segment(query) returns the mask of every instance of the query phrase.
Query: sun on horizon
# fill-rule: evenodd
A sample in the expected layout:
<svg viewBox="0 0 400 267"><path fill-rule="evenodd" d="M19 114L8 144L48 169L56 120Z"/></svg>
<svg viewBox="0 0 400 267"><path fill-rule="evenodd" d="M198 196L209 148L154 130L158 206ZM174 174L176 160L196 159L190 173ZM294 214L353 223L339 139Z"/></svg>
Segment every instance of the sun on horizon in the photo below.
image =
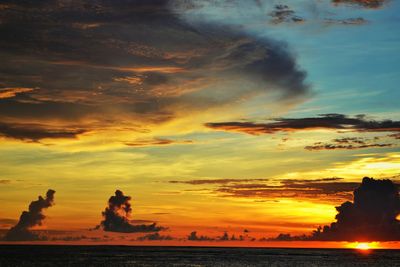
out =
<svg viewBox="0 0 400 267"><path fill-rule="evenodd" d="M381 248L379 242L352 242L354 243L350 243L348 247L354 249L362 251L368 251L373 249L377 249Z"/></svg>

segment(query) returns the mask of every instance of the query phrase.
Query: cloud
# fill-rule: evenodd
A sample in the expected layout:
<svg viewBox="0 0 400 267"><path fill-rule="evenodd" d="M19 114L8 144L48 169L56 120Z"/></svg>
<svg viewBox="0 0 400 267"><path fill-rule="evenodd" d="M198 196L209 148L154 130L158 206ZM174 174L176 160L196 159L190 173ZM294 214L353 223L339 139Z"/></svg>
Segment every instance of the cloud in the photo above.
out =
<svg viewBox="0 0 400 267"><path fill-rule="evenodd" d="M216 189L215 188L215 193L222 195L220 196L228 197L251 198L264 199L285 198L310 199L318 197L322 201L328 201L328 202L341 200L349 198L349 194L357 185L357 183L351 182L345 182L331 181L329 177L326 181L322 180L295 180L297 179L289 180L282 180L277 184L238 184L226 186L222 186Z"/></svg>
<svg viewBox="0 0 400 267"><path fill-rule="evenodd" d="M215 237L211 237L203 235L197 235L197 231L193 231L187 236L187 240L190 241L255 241L255 239L248 236L248 230L244 230L244 235L240 235L236 236L233 234L230 236L228 232L226 231L220 236Z"/></svg>
<svg viewBox="0 0 400 267"><path fill-rule="evenodd" d="M177 183L194 185L211 184L229 184L234 183L253 182L265 182L269 180L267 179L198 179L194 180L179 181L173 180L168 182L171 183Z"/></svg>
<svg viewBox="0 0 400 267"><path fill-rule="evenodd" d="M333 138L332 143L329 143L317 142L310 146L306 146L305 149L308 150L312 151L329 150L334 150L343 149L352 150L356 149L375 148L390 147L394 146L394 144L388 143L377 143L376 140L378 139L373 139L373 140L354 137L355 138L346 138L334 139Z"/></svg>
<svg viewBox="0 0 400 267"><path fill-rule="evenodd" d="M332 0L332 3L337 4L335 5L342 4L346 4L359 6L365 8L369 8L374 9L382 7L382 6L388 2L388 0Z"/></svg>
<svg viewBox="0 0 400 267"><path fill-rule="evenodd" d="M0 181L0 185L3 184L7 184L11 183L11 180L3 179L1 180Z"/></svg>
<svg viewBox="0 0 400 267"><path fill-rule="evenodd" d="M152 139L148 139L136 140L132 142L125 142L124 144L128 146L137 147L157 146L162 146L178 144L191 144L194 142L191 140L173 140L161 138L156 138Z"/></svg>
<svg viewBox="0 0 400 267"><path fill-rule="evenodd" d="M183 0L173 0L171 5L174 6L174 10L185 20L194 23L201 21L208 20L213 23L226 25L232 27L249 29L256 33L260 32L259 25L265 25L265 17L267 14L270 24L276 26L285 27L293 25L301 25L305 27L313 26L322 29L326 29L326 25L340 25L344 26L353 25L363 25L367 23L367 20L361 17L355 17L343 18L342 13L347 16L351 15L360 16L360 12L346 7L368 7L381 6L376 2L382 2L382 6L385 1L349 1L345 4L346 1L337 1L335 4L334 0L324 1L293 1L288 4L288 1L280 3L276 1L265 0L249 1L237 1L223 0L205 1ZM246 13L241 12L246 9ZM341 9L336 8L340 5ZM262 27L268 31L268 28ZM331 6L329 2L333 3Z"/></svg>
<svg viewBox="0 0 400 267"><path fill-rule="evenodd" d="M202 235L198 236L196 231L194 231L190 233L187 238L190 241L212 241L216 239L214 238L213 238L206 236Z"/></svg>
<svg viewBox="0 0 400 267"><path fill-rule="evenodd" d="M275 10L270 13L271 18L272 16L272 21L270 21L274 24L289 23L301 23L305 21L305 19L296 15L294 10L293 10L287 5L277 4L279 5L275 5L274 9Z"/></svg>
<svg viewBox="0 0 400 267"><path fill-rule="evenodd" d="M396 133L388 135L388 137L390 137L396 139L400 139L400 133Z"/></svg>
<svg viewBox="0 0 400 267"><path fill-rule="evenodd" d="M357 17L357 18L336 19L327 19L326 18L325 23L330 24L347 25L364 25L368 23L369 22L365 19L361 17Z"/></svg>
<svg viewBox="0 0 400 267"><path fill-rule="evenodd" d="M359 184L355 182L343 182L342 178L332 177L331 178L311 179L229 179L199 180L177 181L169 181L173 183L179 183L193 185L208 185L213 186L204 190L208 190L212 194L222 197L244 198L265 199L293 198L302 199L312 199L319 198L321 201L334 202L346 200L351 198L351 193Z"/></svg>
<svg viewBox="0 0 400 267"><path fill-rule="evenodd" d="M310 235L292 236L289 234L281 234L274 240L299 240L312 241L316 240L331 241L398 241L400 238L400 222L396 218L400 213L400 202L398 186L390 180L376 180L372 178L364 177L361 184L354 191L354 197L353 202L347 201L336 207L338 212L336 216L336 222L331 223L329 226L319 227Z"/></svg>
<svg viewBox="0 0 400 267"><path fill-rule="evenodd" d="M335 208L339 211L336 217L336 221L329 226L325 226L316 230L310 239L321 240L335 240L358 241L392 241L400 239L400 223L396 218L400 212L400 201L398 187L390 180L376 180L372 178L364 177L361 184L354 192L354 199L352 203L348 201Z"/></svg>
<svg viewBox="0 0 400 267"><path fill-rule="evenodd" d="M4 123L0 123L0 137L15 139L25 141L38 142L43 139L51 138L55 139L73 139L77 138L77 136L86 132L86 130L81 129L77 128L67 129L63 127L57 127L38 124L28 123L24 124Z"/></svg>
<svg viewBox="0 0 400 267"><path fill-rule="evenodd" d="M140 237L138 237L138 240L143 241L148 240L148 241L165 240L173 240L174 238L168 235L161 235L158 233L153 233Z"/></svg>
<svg viewBox="0 0 400 267"><path fill-rule="evenodd" d="M23 211L17 224L10 229L6 234L4 238L5 240L10 241L36 240L43 239L40 236L30 231L30 227L31 228L38 225L42 225L43 220L45 219L45 215L43 214L43 210L51 207L54 203L54 197L55 191L50 189L46 192L46 199L39 195L38 200L30 202L29 211Z"/></svg>
<svg viewBox="0 0 400 267"><path fill-rule="evenodd" d="M93 132L118 128L122 130L130 128L123 126L155 127L165 122L203 112L211 108L221 108L227 105L237 105L256 96L270 94L279 95L279 101L295 102L309 95L310 87L306 80L307 73L300 68L289 46L272 38L259 38L240 29L206 23L187 23L169 8L168 1L78 1L74 0L66 2L42 1L38 4L28 1L10 1L0 15L2 37L0 41L2 64L0 68L1 88L5 88L0 94L0 120L7 120L8 125L17 124L22 125L39 122L51 129L71 129L78 121L83 129L89 129ZM46 138L59 138L57 133Z"/></svg>
<svg viewBox="0 0 400 267"><path fill-rule="evenodd" d="M30 92L34 90L33 88L23 88L17 87L15 88L0 88L0 99L10 98L14 97L18 94L20 94Z"/></svg>
<svg viewBox="0 0 400 267"><path fill-rule="evenodd" d="M264 123L248 122L210 122L205 124L204 126L217 130L236 132L244 133L253 135L268 134L272 134L280 132L291 132L311 130L317 130L324 129L340 131L369 132L400 132L400 121L385 120L379 121L366 119L365 115L359 115L354 117L350 117L346 115L333 113L334 114L322 114L317 117L297 118L285 118L275 119L271 122Z"/></svg>
<svg viewBox="0 0 400 267"><path fill-rule="evenodd" d="M116 189L115 196L109 197L108 205L102 213L104 220L99 224L103 227L104 231L115 232L127 233L148 232L156 232L164 229L163 227L155 225L157 223L147 224L134 224L130 221L130 217L132 210L130 202L131 198L130 196L125 196L122 191Z"/></svg>

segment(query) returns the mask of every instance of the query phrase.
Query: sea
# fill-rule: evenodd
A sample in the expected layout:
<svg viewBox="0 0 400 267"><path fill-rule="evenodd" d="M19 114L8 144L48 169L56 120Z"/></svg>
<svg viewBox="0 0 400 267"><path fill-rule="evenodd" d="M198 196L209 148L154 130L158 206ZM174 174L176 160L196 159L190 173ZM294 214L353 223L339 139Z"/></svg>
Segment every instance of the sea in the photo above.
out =
<svg viewBox="0 0 400 267"><path fill-rule="evenodd" d="M371 250L366 252L350 249L308 249L256 248L234 248L212 247L150 247L128 246L67 246L59 245L55 246L39 245L0 245L0 266L10 266L14 267L21 266L87 266L185 266L283 266L302 266L306 267L319 266L348 266L352 267L363 266L370 266L389 267L400 266L400 250Z"/></svg>

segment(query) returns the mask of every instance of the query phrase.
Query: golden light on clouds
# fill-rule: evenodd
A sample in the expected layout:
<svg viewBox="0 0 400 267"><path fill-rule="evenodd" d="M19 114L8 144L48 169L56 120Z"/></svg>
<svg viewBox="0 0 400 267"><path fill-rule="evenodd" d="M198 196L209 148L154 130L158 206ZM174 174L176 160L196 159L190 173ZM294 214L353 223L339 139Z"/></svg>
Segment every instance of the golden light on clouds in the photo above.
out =
<svg viewBox="0 0 400 267"><path fill-rule="evenodd" d="M3 99L15 97L17 94L31 92L35 90L34 88L15 87L14 87L12 88L0 88L0 99Z"/></svg>

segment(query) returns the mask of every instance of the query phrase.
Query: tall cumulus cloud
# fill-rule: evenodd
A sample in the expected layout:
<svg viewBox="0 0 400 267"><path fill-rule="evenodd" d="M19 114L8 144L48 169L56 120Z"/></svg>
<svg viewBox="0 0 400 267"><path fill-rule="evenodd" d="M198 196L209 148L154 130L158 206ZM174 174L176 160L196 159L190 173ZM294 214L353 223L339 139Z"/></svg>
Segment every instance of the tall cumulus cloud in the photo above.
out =
<svg viewBox="0 0 400 267"><path fill-rule="evenodd" d="M396 218L400 213L400 199L398 186L388 179L378 180L368 177L364 177L359 187L354 190L353 197L353 202L347 201L336 207L337 211L336 220L329 225L321 226L314 230L311 235L293 236L289 234L281 234L270 240L275 240L288 241L292 240L315 241L315 240L322 241L396 241L400 240L400 221Z"/></svg>
<svg viewBox="0 0 400 267"><path fill-rule="evenodd" d="M39 196L37 200L30 203L28 211L23 211L17 224L8 231L5 236L5 240L10 241L38 240L43 238L29 229L35 226L42 225L43 220L46 218L42 211L50 207L54 204L54 197L55 191L50 189L46 192L46 197Z"/></svg>
<svg viewBox="0 0 400 267"><path fill-rule="evenodd" d="M150 224L133 224L130 218L132 210L130 200L131 202L131 196L125 196L123 192L119 190L116 190L115 195L109 198L108 205L102 213L104 219L100 224L105 231L114 232L128 233L147 232L157 232L165 228L158 226L154 223Z"/></svg>

